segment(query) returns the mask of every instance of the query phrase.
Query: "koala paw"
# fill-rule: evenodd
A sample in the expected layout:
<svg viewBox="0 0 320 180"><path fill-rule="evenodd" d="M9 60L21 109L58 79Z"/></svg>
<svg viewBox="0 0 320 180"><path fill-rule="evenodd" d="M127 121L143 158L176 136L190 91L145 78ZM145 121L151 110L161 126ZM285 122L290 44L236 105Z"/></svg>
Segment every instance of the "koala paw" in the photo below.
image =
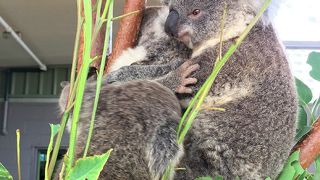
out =
<svg viewBox="0 0 320 180"><path fill-rule="evenodd" d="M189 77L191 74L200 68L199 64L194 64L190 61L187 61L181 65L177 70L180 77L180 83L174 92L184 94L184 93L188 93L188 94L192 93L192 89L186 86L191 85L193 85L197 83L197 80L198 79Z"/></svg>

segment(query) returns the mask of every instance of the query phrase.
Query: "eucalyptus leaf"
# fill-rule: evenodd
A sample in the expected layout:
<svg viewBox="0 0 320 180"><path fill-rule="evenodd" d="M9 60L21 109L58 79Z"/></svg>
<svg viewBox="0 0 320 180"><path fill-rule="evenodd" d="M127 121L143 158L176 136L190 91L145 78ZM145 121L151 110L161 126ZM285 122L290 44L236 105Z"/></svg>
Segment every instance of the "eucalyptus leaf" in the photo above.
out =
<svg viewBox="0 0 320 180"><path fill-rule="evenodd" d="M307 113L304 108L305 107L299 106L298 122L298 131L302 130L302 129L308 125L308 117Z"/></svg>
<svg viewBox="0 0 320 180"><path fill-rule="evenodd" d="M301 140L305 135L309 133L312 128L311 126L303 126L305 127L301 127L301 129L299 129L295 137L295 139L297 142Z"/></svg>
<svg viewBox="0 0 320 180"><path fill-rule="evenodd" d="M300 80L297 78L295 78L296 85L299 98L299 102L302 106L306 105L310 103L313 97L311 89L305 84Z"/></svg>
<svg viewBox="0 0 320 180"><path fill-rule="evenodd" d="M200 178L196 178L195 180L212 180L212 177L198 177Z"/></svg>
<svg viewBox="0 0 320 180"><path fill-rule="evenodd" d="M75 165L70 171L70 172L67 177L67 180L97 180L106 163L109 158L110 154L111 154L112 150L109 150L108 152L102 155L98 155L91 157L82 158L77 161Z"/></svg>
<svg viewBox="0 0 320 180"><path fill-rule="evenodd" d="M8 170L1 164L3 163L0 163L0 179L3 180L13 180L13 178L10 174Z"/></svg>
<svg viewBox="0 0 320 180"><path fill-rule="evenodd" d="M320 179L320 155L316 160L315 162L316 166L316 169L314 177L315 176L314 178L316 179Z"/></svg>
<svg viewBox="0 0 320 180"><path fill-rule="evenodd" d="M305 170L301 175L297 176L299 177L295 179L299 180L305 180L307 173Z"/></svg>
<svg viewBox="0 0 320 180"><path fill-rule="evenodd" d="M223 180L223 177L221 176L216 176L215 175L214 180Z"/></svg>
<svg viewBox="0 0 320 180"><path fill-rule="evenodd" d="M313 106L312 111L313 116L317 119L320 115L320 97L314 102Z"/></svg>
<svg viewBox="0 0 320 180"><path fill-rule="evenodd" d="M168 167L167 167L163 176L161 179L162 180L166 180L170 179L170 177L172 173L173 170L172 163L169 163Z"/></svg>
<svg viewBox="0 0 320 180"><path fill-rule="evenodd" d="M320 53L316 52L312 52L311 54L310 52L307 63L310 65L311 65L312 69L310 72L310 76L314 78L316 80L320 81Z"/></svg>
<svg viewBox="0 0 320 180"><path fill-rule="evenodd" d="M297 167L296 167L297 165L293 163L298 162L299 164L299 151L295 151L297 152L292 153L288 159L281 173L277 179L278 180L291 180L295 178L297 173L299 173L300 169Z"/></svg>
<svg viewBox="0 0 320 180"><path fill-rule="evenodd" d="M51 134L51 136L54 136L52 137L56 136L59 131L60 127L60 124L50 124Z"/></svg>
<svg viewBox="0 0 320 180"><path fill-rule="evenodd" d="M49 168L50 156L53 149L54 138L57 134L58 133L60 128L60 124L50 124L51 133L50 135L50 139L46 154L46 158L45 171L45 179L49 179Z"/></svg>
<svg viewBox="0 0 320 180"><path fill-rule="evenodd" d="M292 163L291 165L295 168L296 174L295 172L295 177L298 177L304 174L305 177L306 173L306 172L302 167L300 163L299 159L293 162Z"/></svg>

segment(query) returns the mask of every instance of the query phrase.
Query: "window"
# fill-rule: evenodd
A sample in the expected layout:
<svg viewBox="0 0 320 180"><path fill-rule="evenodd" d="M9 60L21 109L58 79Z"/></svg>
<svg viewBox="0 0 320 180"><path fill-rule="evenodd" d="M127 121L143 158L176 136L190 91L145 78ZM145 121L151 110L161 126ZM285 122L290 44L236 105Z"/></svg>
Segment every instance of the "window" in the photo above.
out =
<svg viewBox="0 0 320 180"><path fill-rule="evenodd" d="M47 149L38 149L37 164L37 180L44 180L45 178L45 169L46 159L46 155ZM58 155L57 162L61 162L59 161L62 160L64 155L67 151L66 149L60 149Z"/></svg>

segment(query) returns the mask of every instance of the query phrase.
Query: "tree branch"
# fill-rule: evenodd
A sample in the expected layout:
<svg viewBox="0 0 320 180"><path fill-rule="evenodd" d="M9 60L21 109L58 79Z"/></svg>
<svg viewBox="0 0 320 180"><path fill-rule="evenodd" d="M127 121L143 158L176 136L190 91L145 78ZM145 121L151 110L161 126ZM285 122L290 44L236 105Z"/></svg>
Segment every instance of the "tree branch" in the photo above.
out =
<svg viewBox="0 0 320 180"><path fill-rule="evenodd" d="M320 154L320 116L313 126L311 131L307 134L303 140L294 147L294 150L300 150L300 162L301 166L305 169L309 167L316 159Z"/></svg>
<svg viewBox="0 0 320 180"><path fill-rule="evenodd" d="M145 0L126 0L123 14L125 14L136 11L140 11L141 12L126 17L122 19L121 18L119 30L117 34L113 50L111 55L108 60L106 68L106 73L108 70L108 66L109 68L111 64L113 64L115 60L122 52L124 50L135 45L140 26L143 13L142 12L145 6Z"/></svg>
<svg viewBox="0 0 320 180"><path fill-rule="evenodd" d="M97 36L92 45L91 57L93 58L99 56L101 57L103 50L104 44L105 30L105 26L102 26ZM78 57L77 70L79 71L80 68L82 64L82 58L84 47L84 38L83 29L80 34L79 48L78 53ZM93 22L93 23L92 27L96 27L94 26L96 23L96 16L98 9L97 10L92 12ZM99 68L100 60L95 60L91 65L91 67ZM97 0L91 0L92 6L93 7L95 7L96 1ZM103 8L106 1L104 0L102 1L102 5L101 7ZM83 18L84 14L82 9L81 15ZM104 9L100 9L101 12Z"/></svg>

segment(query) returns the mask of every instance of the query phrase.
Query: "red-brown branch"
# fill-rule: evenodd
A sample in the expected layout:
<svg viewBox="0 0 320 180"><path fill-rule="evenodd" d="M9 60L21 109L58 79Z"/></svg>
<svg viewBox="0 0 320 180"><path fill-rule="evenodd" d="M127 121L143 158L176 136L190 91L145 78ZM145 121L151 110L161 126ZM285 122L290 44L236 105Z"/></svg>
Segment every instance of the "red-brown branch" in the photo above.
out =
<svg viewBox="0 0 320 180"><path fill-rule="evenodd" d="M320 154L320 116L317 121L313 126L312 129L305 137L294 149L297 150L299 149L300 151L300 162L301 166L305 169L309 167L316 159Z"/></svg>
<svg viewBox="0 0 320 180"><path fill-rule="evenodd" d="M91 56L93 58L97 56L101 56L103 52L104 43L105 31L106 26L102 26L95 40L92 45ZM77 70L79 70L82 64L82 58L84 47L84 39L83 28L80 34L79 48L78 55L78 59ZM92 27L94 27L94 25L96 22L96 11L94 11L92 12L93 22ZM91 67L95 67L98 68L100 63L100 61L96 61L91 64ZM96 0L91 0L92 6L93 7L95 6ZM104 8L105 0L103 0L102 4L102 8ZM82 9L81 16L84 18L83 10Z"/></svg>
<svg viewBox="0 0 320 180"><path fill-rule="evenodd" d="M123 14L125 14L136 11L140 11L139 13L128 16L122 19L121 18L119 30L117 34L113 50L111 55L108 59L108 62L106 68L106 72L108 71L108 67L110 67L110 65L114 63L114 61L122 52L124 50L135 45L135 44L139 30L142 17L142 10L144 9L145 5L145 0L126 0Z"/></svg>

